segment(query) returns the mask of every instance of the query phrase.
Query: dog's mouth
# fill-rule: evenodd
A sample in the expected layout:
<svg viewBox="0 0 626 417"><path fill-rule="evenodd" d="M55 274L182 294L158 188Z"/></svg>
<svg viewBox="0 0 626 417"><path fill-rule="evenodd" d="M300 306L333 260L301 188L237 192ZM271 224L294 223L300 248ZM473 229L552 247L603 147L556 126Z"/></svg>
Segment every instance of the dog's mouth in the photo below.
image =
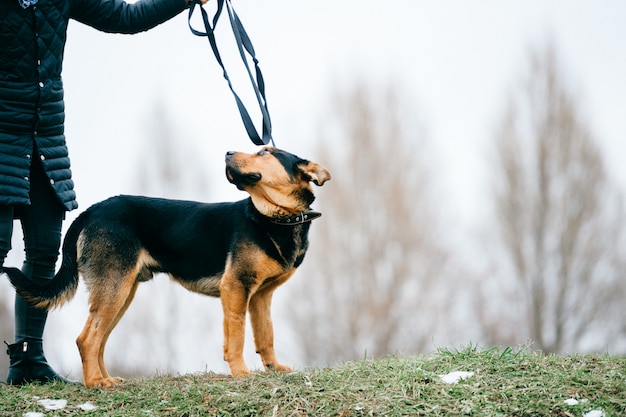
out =
<svg viewBox="0 0 626 417"><path fill-rule="evenodd" d="M243 190L247 186L251 186L255 184L260 181L262 177L260 173L243 173L233 167L227 166L226 169L226 176L229 182L237 186L238 189Z"/></svg>
<svg viewBox="0 0 626 417"><path fill-rule="evenodd" d="M234 183L234 176L231 169L228 167L226 167L226 176L228 180L230 183Z"/></svg>

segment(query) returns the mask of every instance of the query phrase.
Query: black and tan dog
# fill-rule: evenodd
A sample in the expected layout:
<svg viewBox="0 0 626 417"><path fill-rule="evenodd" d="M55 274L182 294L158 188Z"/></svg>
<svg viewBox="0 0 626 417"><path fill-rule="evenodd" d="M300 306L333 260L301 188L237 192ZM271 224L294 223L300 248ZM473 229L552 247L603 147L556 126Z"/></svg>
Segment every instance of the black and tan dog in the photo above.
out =
<svg viewBox="0 0 626 417"><path fill-rule="evenodd" d="M140 282L150 280L154 273L163 272L189 290L221 298L224 314L224 358L228 363L233 377L250 373L243 358L246 313L250 313L255 345L266 368L289 372L291 368L278 362L273 347L273 330L270 308L273 291L289 279L301 263L307 249L310 221L321 215L309 209L314 197L310 182L320 186L330 179L328 171L319 165L274 148L266 147L254 154L227 152L226 157L226 175L229 181L250 194L249 198L236 202L206 204L197 202L130 196L117 196L91 206L72 223L64 240L61 268L49 285L42 287L33 284L16 268L5 269L17 291L28 300L39 307L52 308L69 301L76 292L80 271L89 291L89 317L77 341L82 361L85 386L109 387L122 379L109 376L104 365L103 356L107 339L129 306Z"/></svg>

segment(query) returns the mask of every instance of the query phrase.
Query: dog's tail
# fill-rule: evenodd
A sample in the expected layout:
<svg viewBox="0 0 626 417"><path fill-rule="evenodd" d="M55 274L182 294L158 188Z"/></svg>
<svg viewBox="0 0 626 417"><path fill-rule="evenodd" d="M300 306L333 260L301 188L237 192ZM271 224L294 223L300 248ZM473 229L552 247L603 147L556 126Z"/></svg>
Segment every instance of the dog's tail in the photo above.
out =
<svg viewBox="0 0 626 417"><path fill-rule="evenodd" d="M14 286L18 294L35 307L41 308L52 309L61 306L73 298L76 292L79 280L77 258L77 241L88 217L88 211L82 213L71 225L64 239L63 244L62 264L59 270L51 280L43 285L41 285L28 278L20 269L11 267L2 269L8 276L12 285Z"/></svg>

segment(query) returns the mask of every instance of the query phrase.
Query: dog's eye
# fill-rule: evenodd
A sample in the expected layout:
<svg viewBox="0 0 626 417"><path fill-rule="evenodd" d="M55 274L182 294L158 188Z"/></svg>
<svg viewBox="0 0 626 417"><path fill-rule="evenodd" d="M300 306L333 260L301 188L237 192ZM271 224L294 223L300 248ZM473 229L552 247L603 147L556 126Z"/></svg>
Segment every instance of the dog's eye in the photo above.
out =
<svg viewBox="0 0 626 417"><path fill-rule="evenodd" d="M256 154L260 156L268 155L270 154L269 150L265 149L263 149Z"/></svg>

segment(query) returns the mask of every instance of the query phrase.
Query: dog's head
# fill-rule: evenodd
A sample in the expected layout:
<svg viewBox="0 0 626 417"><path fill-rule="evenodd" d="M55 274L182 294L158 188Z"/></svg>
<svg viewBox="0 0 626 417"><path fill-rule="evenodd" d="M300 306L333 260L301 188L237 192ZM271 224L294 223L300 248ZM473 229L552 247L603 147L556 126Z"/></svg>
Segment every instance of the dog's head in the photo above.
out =
<svg viewBox="0 0 626 417"><path fill-rule="evenodd" d="M266 216L273 217L295 214L308 210L315 197L310 182L320 186L330 179L330 174L326 169L316 163L305 160L287 152L271 147L264 147L259 152L252 154L231 151L226 154L226 175L229 181L250 194L257 209Z"/></svg>

